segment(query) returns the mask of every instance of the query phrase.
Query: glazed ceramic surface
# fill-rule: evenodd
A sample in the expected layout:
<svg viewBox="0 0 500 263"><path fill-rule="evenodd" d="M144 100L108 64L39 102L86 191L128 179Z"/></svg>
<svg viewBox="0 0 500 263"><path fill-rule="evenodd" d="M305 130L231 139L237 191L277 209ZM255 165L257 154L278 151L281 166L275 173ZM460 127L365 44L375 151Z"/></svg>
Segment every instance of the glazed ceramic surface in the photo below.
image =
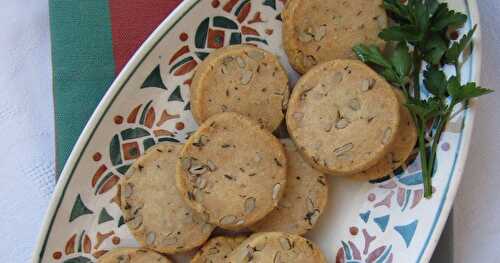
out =
<svg viewBox="0 0 500 263"><path fill-rule="evenodd" d="M127 170L131 163L153 145L166 141L183 142L197 127L190 112L189 87L196 66L212 51L227 45L245 43L259 46L278 55L294 83L297 77L288 64L281 42L281 12L284 0L185 0L160 26L134 56L106 94L81 136L63 172L47 214L34 257L34 262L93 262L111 248L122 246L138 246L124 223L116 198L118 180ZM460 180L469 144L475 108L472 101L468 107L456 113L449 124L439 147L437 170L433 180L434 194L431 200L424 199L419 159L415 152L402 168L396 170L393 178L366 183L339 178L329 177L330 197L328 206L317 227L307 236L321 246L328 258L328 262L427 262L432 254L452 205ZM478 42L480 34L476 34L475 46L463 68L464 81L475 80L480 67ZM449 0L451 6L469 15L465 30L479 21L474 1ZM188 255L178 257L179 262L188 262Z"/></svg>

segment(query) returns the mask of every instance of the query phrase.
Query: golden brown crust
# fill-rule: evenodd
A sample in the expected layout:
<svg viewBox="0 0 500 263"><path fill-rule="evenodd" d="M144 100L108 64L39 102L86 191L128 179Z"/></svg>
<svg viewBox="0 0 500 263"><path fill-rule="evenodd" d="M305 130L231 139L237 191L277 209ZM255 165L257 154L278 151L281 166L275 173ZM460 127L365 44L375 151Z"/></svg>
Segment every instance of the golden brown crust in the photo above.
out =
<svg viewBox="0 0 500 263"><path fill-rule="evenodd" d="M175 186L175 167L182 144L167 142L152 147L131 166L126 175L120 180L121 202L121 208L124 218L131 233L142 246L164 253L176 253L190 250L204 243L209 237L214 227L208 224L190 208L185 204L179 195Z"/></svg>
<svg viewBox="0 0 500 263"><path fill-rule="evenodd" d="M282 140L287 154L288 162L288 173L287 186L282 197L274 210L256 224L249 228L256 232L284 232L292 234L303 235L314 227L326 206L328 198L328 188L325 176L320 172L312 168L302 157L294 143L290 139Z"/></svg>
<svg viewBox="0 0 500 263"><path fill-rule="evenodd" d="M387 26L387 16L382 6L382 0L367 1L363 0L352 0L348 1L338 0L310 0L306 1L300 0L288 0L283 12L283 46L289 58L290 64L300 73L304 73L317 64L335 59L345 59L356 58L351 48L358 43L373 44L383 47L385 42L378 38L378 33Z"/></svg>
<svg viewBox="0 0 500 263"><path fill-rule="evenodd" d="M223 263L228 258L229 254L241 244L247 237L243 236L231 237L220 236L212 238L206 243L201 248L196 254L190 262L193 263Z"/></svg>
<svg viewBox="0 0 500 263"><path fill-rule="evenodd" d="M116 248L109 251L105 254L98 258L97 263L120 263L124 262L131 263L143 263L147 262L164 263L171 263L171 261L166 257L153 251L147 249L137 248Z"/></svg>
<svg viewBox="0 0 500 263"><path fill-rule="evenodd" d="M214 51L201 63L197 69L190 88L192 113L196 121L200 124L215 114L223 112L236 112L251 118L264 126L271 131L275 130L284 118L284 110L287 104L289 95L288 80L287 74L278 60L272 53L259 48L248 45L234 45Z"/></svg>
<svg viewBox="0 0 500 263"><path fill-rule="evenodd" d="M229 263L244 263L248 262L259 263L273 263L277 262L282 263L326 263L326 260L323 254L315 244L301 236L277 232L268 232L262 233L254 234L233 251L229 257Z"/></svg>
<svg viewBox="0 0 500 263"><path fill-rule="evenodd" d="M401 116L401 127L396 135L396 139L388 154L374 166L366 170L352 176L352 178L362 180L373 180L385 177L386 176L392 176L394 170L402 166L411 154L415 146L417 139L417 131L412 117L406 106L402 105L400 106ZM401 104L405 103L405 95L398 89L394 89Z"/></svg>
<svg viewBox="0 0 500 263"><path fill-rule="evenodd" d="M277 204L285 187L287 168L287 159L282 145L271 133L250 119L236 113L221 113L210 118L200 126L198 130L189 138L181 152L177 167L177 188L187 204L199 213L209 222L226 229L240 229L253 224L270 212Z"/></svg>
<svg viewBox="0 0 500 263"><path fill-rule="evenodd" d="M400 120L400 105L392 88L386 81L362 62L355 60L336 60L324 63L312 69L299 80L292 93L287 114L287 127L291 137L297 145L305 159L314 167L325 173L335 175L351 175L362 171L376 164L389 150L395 139L395 133L399 130Z"/></svg>

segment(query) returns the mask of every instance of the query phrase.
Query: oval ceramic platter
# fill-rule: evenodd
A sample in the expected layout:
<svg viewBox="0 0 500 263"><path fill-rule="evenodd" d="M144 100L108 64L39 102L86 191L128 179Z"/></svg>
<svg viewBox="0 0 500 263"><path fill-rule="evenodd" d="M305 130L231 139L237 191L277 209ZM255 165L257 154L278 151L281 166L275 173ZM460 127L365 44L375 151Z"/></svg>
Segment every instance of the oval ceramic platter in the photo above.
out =
<svg viewBox="0 0 500 263"><path fill-rule="evenodd" d="M124 223L116 198L117 182L133 161L152 145L165 141L183 142L197 127L190 113L189 86L195 67L213 50L230 44L247 43L269 50L278 55L294 81L297 77L288 64L281 43L281 12L284 0L185 0L158 28L134 56L106 94L81 136L61 176L44 224L34 256L34 262L93 262L111 248L121 246L137 246ZM307 236L319 244L331 262L426 262L430 259L451 208L461 177L470 139L474 115L474 102L467 108L455 114L442 139L438 156L437 172L433 180L434 194L431 200L423 199L422 182L417 155L413 155L403 168L396 171L397 176L380 182L362 183L339 178L329 178L331 196L329 206L316 228ZM449 0L451 6L469 15L465 30L478 23L475 1ZM479 71L480 59L479 49L475 48L463 68L463 78L467 81L475 79ZM475 44L477 48L480 34L476 34ZM177 262L188 262L185 256Z"/></svg>

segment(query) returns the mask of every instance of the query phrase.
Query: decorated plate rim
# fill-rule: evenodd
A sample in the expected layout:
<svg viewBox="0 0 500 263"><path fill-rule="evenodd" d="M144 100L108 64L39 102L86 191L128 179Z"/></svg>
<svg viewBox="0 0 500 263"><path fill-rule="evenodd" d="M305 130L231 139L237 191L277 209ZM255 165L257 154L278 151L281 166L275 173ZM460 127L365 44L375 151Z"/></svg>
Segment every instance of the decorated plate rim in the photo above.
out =
<svg viewBox="0 0 500 263"><path fill-rule="evenodd" d="M141 63L167 33L168 34L185 15L202 0L185 0L159 25L141 46L114 81L95 110L78 139L72 151L57 183L41 228L33 255L33 262L38 262L43 258L49 235L55 219L56 214L63 200L69 183L74 175L74 171L90 141L105 115L128 81L135 73ZM464 127L459 139L459 150L452 166L450 175L445 186L445 193L440 201L439 206L430 231L415 262L428 262L431 257L440 237L454 201L462 176L470 145L477 105L476 100L468 102L468 107L464 114ZM464 0L469 19L468 23L479 25L474 38L474 43L470 72L471 79L480 82L482 52L481 47L481 29L476 1Z"/></svg>

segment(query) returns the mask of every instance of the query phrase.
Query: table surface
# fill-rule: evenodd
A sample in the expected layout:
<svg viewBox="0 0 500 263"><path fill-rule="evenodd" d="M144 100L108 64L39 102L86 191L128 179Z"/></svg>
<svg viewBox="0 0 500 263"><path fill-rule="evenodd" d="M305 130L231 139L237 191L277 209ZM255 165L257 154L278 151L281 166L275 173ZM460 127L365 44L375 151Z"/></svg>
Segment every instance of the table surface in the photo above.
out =
<svg viewBox="0 0 500 263"><path fill-rule="evenodd" d="M0 262L29 262L38 233L55 184L53 103L51 81L50 40L48 13L48 2L41 0L19 0L17 1L3 1L0 10L0 84L0 98L4 99L0 105L0 178L0 205L4 212L0 213ZM498 71L500 67L500 37L496 31L500 22L500 0L482 0L478 3L480 9L483 33L483 62L482 85L497 90L495 94L482 98L478 111L473 140L461 187L457 196L453 215L450 220L444 239L438 247L433 262L498 262L500 237L500 203L497 198L500 187L500 139L500 115L495 111L500 109L500 91L495 84L500 82L500 75Z"/></svg>

